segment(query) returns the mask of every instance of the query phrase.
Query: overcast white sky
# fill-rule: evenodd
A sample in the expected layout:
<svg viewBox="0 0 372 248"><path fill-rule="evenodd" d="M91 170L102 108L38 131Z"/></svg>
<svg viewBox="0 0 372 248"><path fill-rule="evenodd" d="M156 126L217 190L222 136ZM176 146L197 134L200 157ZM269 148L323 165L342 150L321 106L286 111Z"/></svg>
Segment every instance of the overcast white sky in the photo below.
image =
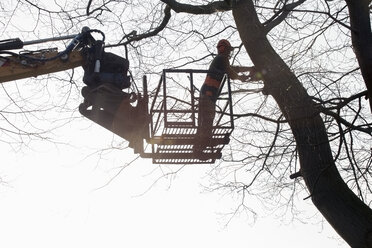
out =
<svg viewBox="0 0 372 248"><path fill-rule="evenodd" d="M104 188L97 189L106 183L118 171L118 167L131 156L122 151L98 163L96 156L86 157L93 151L88 148L94 143L109 143L112 135L100 128L80 129L79 125L73 125L61 129L61 134L78 147L64 146L57 148L53 144L42 142L37 144L35 151L24 149L22 153L14 153L6 144L1 144L3 158L0 173L7 184L0 187L0 220L1 246L8 248L30 247L47 248L85 247L94 248L106 247L110 248L123 247L140 248L157 247L168 248L211 247L218 248L233 247L237 248L250 247L262 248L267 247L347 247L326 224L322 226L318 225L298 223L285 225L272 216L260 218L252 225L252 220L243 215L235 218L226 227L227 219L222 213L228 213L235 204L229 197L222 197L217 193L205 193L201 185L207 182L206 173L210 167L203 165L192 165L181 171L173 181L163 180L143 194L156 178L151 172L156 166L147 159L142 159L122 172L114 181ZM77 128L73 133L71 128Z"/></svg>

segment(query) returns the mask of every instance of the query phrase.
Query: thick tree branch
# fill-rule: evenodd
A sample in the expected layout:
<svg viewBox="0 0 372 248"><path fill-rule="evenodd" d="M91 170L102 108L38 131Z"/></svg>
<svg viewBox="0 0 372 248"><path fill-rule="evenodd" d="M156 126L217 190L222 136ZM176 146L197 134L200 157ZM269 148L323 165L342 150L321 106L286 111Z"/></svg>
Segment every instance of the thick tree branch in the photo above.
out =
<svg viewBox="0 0 372 248"><path fill-rule="evenodd" d="M89 0L88 4L87 5L86 11L86 15L89 16L91 12L90 13L90 9L89 11L92 1L93 0Z"/></svg>
<svg viewBox="0 0 372 248"><path fill-rule="evenodd" d="M160 0L164 3L165 3L177 13L182 12L199 15L202 14L210 14L222 11L228 11L232 8L228 1L217 1L209 3L205 5L198 5L186 4L180 3L174 0Z"/></svg>
<svg viewBox="0 0 372 248"><path fill-rule="evenodd" d="M306 1L307 0L299 0L299 1L291 3L292 4L285 4L282 9L278 12L269 20L263 24L265 27L265 29L266 33L267 33L276 26L286 19L290 12L300 5Z"/></svg>
<svg viewBox="0 0 372 248"><path fill-rule="evenodd" d="M246 113L244 114L234 114L233 116L238 119L238 118L247 117L256 117L264 120L267 121L275 123L286 123L289 121L285 120L280 120L281 118L278 119L278 120L261 115L254 113Z"/></svg>
<svg viewBox="0 0 372 248"><path fill-rule="evenodd" d="M93 2L93 0L89 0L88 5L87 3L86 14L88 16L96 12L98 12L100 13L95 16L101 15L103 11L108 10L105 6L112 1L103 2L101 6L96 8L92 10L90 10L92 2Z"/></svg>
<svg viewBox="0 0 372 248"><path fill-rule="evenodd" d="M110 47L125 46L131 43L132 42L137 41L154 36L155 36L165 28L169 21L171 17L171 8L167 5L164 10L164 17L162 21L159 25L159 26L152 30L142 34L137 35L135 31L131 32L131 34L123 38L127 38L127 41L123 42L118 42L120 43L112 45L108 45L105 47Z"/></svg>
<svg viewBox="0 0 372 248"><path fill-rule="evenodd" d="M357 130L358 131L363 132L372 136L372 129L371 127L367 127L357 126L352 123L349 122L343 118L338 114L326 108L322 108L321 111L322 113L326 115L331 116L340 123L353 130Z"/></svg>
<svg viewBox="0 0 372 248"><path fill-rule="evenodd" d="M357 99L359 99L363 97L367 97L368 95L368 91L363 91L361 92L346 98L334 98L324 101L318 98L314 97L312 97L312 99L322 104L332 104L336 106L331 107L327 107L328 110L339 110L350 103L351 102Z"/></svg>
<svg viewBox="0 0 372 248"><path fill-rule="evenodd" d="M323 101L320 99L313 97L313 99L322 104L324 104L331 103L335 101L339 101L339 103L334 103L335 106L329 107L320 107L320 112L321 112L326 115L331 116L337 121L340 123L353 130L357 130L361 132L363 132L367 134L372 135L372 129L371 127L367 127L357 126L352 123L349 122L343 118L338 114L341 108L345 107L347 105L351 102L357 99L359 99L368 95L368 91L364 91L357 94L351 96L347 98L343 98L331 99L327 101ZM336 109L336 112L331 111Z"/></svg>

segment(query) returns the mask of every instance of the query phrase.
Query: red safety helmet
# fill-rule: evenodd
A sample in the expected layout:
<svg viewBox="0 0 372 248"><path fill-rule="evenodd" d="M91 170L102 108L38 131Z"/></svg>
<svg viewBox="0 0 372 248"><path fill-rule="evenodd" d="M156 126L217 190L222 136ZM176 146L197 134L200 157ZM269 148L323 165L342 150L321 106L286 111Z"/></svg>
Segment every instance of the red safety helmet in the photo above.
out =
<svg viewBox="0 0 372 248"><path fill-rule="evenodd" d="M217 47L218 54L227 53L231 53L229 52L233 51L233 48L228 40L224 39L222 39L218 42Z"/></svg>

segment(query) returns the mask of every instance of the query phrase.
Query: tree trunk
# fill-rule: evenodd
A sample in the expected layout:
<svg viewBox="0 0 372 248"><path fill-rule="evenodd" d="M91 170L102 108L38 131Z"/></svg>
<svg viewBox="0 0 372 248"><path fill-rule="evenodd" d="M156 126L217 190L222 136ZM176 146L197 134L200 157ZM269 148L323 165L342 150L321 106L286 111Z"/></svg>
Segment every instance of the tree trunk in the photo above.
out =
<svg viewBox="0 0 372 248"><path fill-rule="evenodd" d="M310 193L314 204L326 219L346 242L351 246L359 248L372 247L372 210L360 200L348 187L341 177L334 162L324 123L310 97L297 78L271 46L266 36L265 30L258 19L252 0L238 1L233 10L233 15L242 41L248 53L257 69L263 72L265 88L268 93L273 96L288 121L296 141L301 167L301 172Z"/></svg>
<svg viewBox="0 0 372 248"><path fill-rule="evenodd" d="M349 10L350 21L351 27L351 34L353 47L358 61L363 78L367 88L368 92L371 113L372 111L372 36L370 20L370 10L368 6L370 1L368 0L346 0L347 5Z"/></svg>

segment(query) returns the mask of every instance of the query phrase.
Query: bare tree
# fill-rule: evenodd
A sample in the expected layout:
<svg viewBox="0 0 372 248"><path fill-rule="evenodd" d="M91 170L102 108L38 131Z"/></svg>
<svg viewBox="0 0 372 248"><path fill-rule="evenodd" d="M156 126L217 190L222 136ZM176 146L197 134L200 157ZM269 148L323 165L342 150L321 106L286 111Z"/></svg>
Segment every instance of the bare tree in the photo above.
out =
<svg viewBox="0 0 372 248"><path fill-rule="evenodd" d="M84 2L66 1L61 4L45 5L25 0L8 10L7 15L16 14L18 8L25 8L34 16L33 28L20 28L24 36L40 36L39 30L44 30L48 33L76 32L84 25L102 29L108 34L107 49L111 48L118 52L124 52L123 45L128 45L133 75L158 74L162 68L193 67L206 67L215 51L215 45L220 38L228 38L236 47L235 64L254 63L261 81L254 84L234 84L235 116L237 125L232 142L221 163L215 166L216 180L215 189L228 189L241 195L243 209L246 205L245 196L251 195L288 206L294 203L293 196L304 188L299 177L303 177L310 198L319 211L349 245L353 247L372 247L371 229L372 225L372 214L369 207L371 195L370 181L372 124L370 112L365 106L365 98L371 95L370 78L371 37L369 1L321 1L311 2L304 0L293 1L249 0L205 1L190 1L183 3L173 0L149 1L97 1L91 0ZM10 26L19 27L14 16L12 20L0 19L5 34L12 35ZM63 84L69 85L80 76L72 75L71 79Z"/></svg>

